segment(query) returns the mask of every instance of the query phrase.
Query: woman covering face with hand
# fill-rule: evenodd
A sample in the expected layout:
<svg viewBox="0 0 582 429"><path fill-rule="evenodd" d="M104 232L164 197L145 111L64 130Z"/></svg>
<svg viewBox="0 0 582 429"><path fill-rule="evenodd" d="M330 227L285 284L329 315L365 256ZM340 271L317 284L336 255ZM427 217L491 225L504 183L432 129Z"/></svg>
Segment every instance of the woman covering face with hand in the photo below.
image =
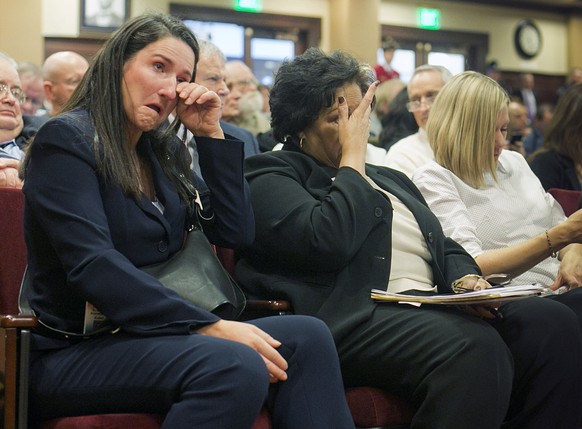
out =
<svg viewBox="0 0 582 429"><path fill-rule="evenodd" d="M42 323L32 336L30 415L35 421L70 415L123 412L154 412L166 414L163 428L250 428L264 403L269 407L275 428L354 428L343 390L337 357L329 331L322 322L301 316L268 318L246 323L224 320L182 299L138 267L164 261L180 250L189 220L187 214L190 157L186 148L174 135L180 122L196 136L204 182L200 181L205 234L217 245L234 247L252 242L254 234L253 216L242 171L243 142L225 137L219 125L220 103L219 96L194 82L199 44L183 22L170 16L153 14L134 18L114 33L97 55L63 113L47 122L28 149L25 174L25 230L32 287L27 299ZM88 302L97 308L118 330L89 336ZM175 108L179 122L167 130L158 128Z"/></svg>
<svg viewBox="0 0 582 429"><path fill-rule="evenodd" d="M481 273L477 264L456 242L447 238L416 187L404 174L388 168L364 164L369 131L371 107L376 86L369 68L342 52L327 54L313 47L293 60L283 63L276 76L270 99L274 137L286 142L282 150L258 155L245 160L245 174L249 182L257 230L255 243L242 251L236 275L253 294L267 298L288 298L297 313L314 315L325 321L333 332L346 385L372 385L392 391L409 400L416 410L410 428L573 428L580 423L581 338L573 312L563 304L540 298L530 298L501 305L502 319L495 319L482 307L477 315L449 307L424 305L420 308L394 303L377 303L370 298L371 288L427 294L451 292L452 283L460 279L467 284ZM482 278L473 285L490 287Z"/></svg>

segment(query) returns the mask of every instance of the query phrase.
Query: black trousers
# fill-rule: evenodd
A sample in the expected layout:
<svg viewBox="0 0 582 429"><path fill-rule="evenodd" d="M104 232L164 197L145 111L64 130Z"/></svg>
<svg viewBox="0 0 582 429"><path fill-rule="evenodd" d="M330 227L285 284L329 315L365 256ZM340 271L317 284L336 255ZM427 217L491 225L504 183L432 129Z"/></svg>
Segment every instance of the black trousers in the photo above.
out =
<svg viewBox="0 0 582 429"><path fill-rule="evenodd" d="M328 328L319 320L303 316L278 316L249 322L261 328L283 343L279 350L288 363L288 381L270 384L263 359L251 348L235 342L199 335L180 336L136 337L119 334L88 340L67 348L48 352L36 352L31 364L30 407L32 420L78 415L124 412L156 412L166 414L163 429L242 429L251 427L261 407L266 403L270 410L275 428L304 429L338 428L355 429L346 403L337 354Z"/></svg>
<svg viewBox="0 0 582 429"><path fill-rule="evenodd" d="M455 308L425 305L419 308L396 304L379 304L369 321L355 330L346 340L337 345L346 386L374 385L396 393L408 399L417 409L410 428L451 429L467 428L476 429L493 429L502 427L509 429L579 429L582 418L582 342L578 319L571 309L557 301L544 298L529 298L504 304L499 308L504 318L490 321L467 314Z"/></svg>

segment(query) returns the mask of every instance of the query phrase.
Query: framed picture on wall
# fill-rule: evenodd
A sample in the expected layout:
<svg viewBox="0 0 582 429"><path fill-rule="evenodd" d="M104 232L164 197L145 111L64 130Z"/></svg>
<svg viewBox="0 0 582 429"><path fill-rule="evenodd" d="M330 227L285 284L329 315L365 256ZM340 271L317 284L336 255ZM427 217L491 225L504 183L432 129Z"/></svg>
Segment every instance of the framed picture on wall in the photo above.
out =
<svg viewBox="0 0 582 429"><path fill-rule="evenodd" d="M129 15L129 6L130 0L81 0L81 5L80 9L81 13L81 32L110 32L122 25Z"/></svg>

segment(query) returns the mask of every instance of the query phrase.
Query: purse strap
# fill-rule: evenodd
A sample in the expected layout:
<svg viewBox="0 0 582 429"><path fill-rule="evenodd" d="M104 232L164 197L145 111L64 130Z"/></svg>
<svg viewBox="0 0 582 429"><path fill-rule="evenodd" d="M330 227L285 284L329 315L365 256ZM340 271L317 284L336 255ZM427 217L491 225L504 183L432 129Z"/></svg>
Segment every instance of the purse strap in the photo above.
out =
<svg viewBox="0 0 582 429"><path fill-rule="evenodd" d="M203 230L202 223L211 223L214 219L214 214L213 210L209 218L203 215L203 205L200 193L192 181L188 181L183 173L178 172L175 167L172 170L174 176L188 196L188 200L185 203L187 210L187 220L188 224L185 230L190 231L197 229Z"/></svg>

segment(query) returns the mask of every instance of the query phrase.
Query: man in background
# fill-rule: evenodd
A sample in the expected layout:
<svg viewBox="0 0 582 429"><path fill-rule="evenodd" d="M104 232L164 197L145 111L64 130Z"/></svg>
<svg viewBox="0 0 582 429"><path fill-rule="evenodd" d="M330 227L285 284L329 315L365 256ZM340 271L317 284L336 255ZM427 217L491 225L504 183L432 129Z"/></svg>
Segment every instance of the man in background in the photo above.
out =
<svg viewBox="0 0 582 429"><path fill-rule="evenodd" d="M210 42L205 40L199 40L200 51L196 74L195 82L217 93L221 100L223 114L234 115L238 112L236 99L229 98L230 91L226 83L225 76L225 67L226 59L224 55L217 46ZM244 143L244 156L246 157L258 154L259 150L258 142L252 133L231 123L221 120L220 123L224 133L232 136L240 140ZM198 157L195 139L189 136L189 147L193 160L192 169L201 177L201 172L198 163Z"/></svg>
<svg viewBox="0 0 582 429"><path fill-rule="evenodd" d="M529 156L543 144L545 129L552 119L554 114L555 106L550 103L542 103L538 108L531 128L531 132L524 140L523 144L526 156Z"/></svg>
<svg viewBox="0 0 582 429"><path fill-rule="evenodd" d="M528 111L525 105L523 105L519 99L511 100L508 106L509 121L507 135L508 143L506 149L518 152L525 156L526 153L524 146L524 142L531 132L530 121L528 117Z"/></svg>
<svg viewBox="0 0 582 429"><path fill-rule="evenodd" d="M382 47L385 63L374 66L374 71L378 80L381 82L388 80L400 78L400 74L392 68L391 64L394 56L395 50L399 48L398 44L393 38L389 37L382 41Z"/></svg>
<svg viewBox="0 0 582 429"><path fill-rule="evenodd" d="M82 56L75 52L69 51L59 51L47 57L42 67L42 74L44 82L44 88L49 116L53 116L57 115L68 100L78 85L90 65L87 60Z"/></svg>
<svg viewBox="0 0 582 429"><path fill-rule="evenodd" d="M512 89L503 78L503 72L499 69L497 61L493 60L486 65L485 74L489 77L496 81L508 94L508 95L512 93Z"/></svg>
<svg viewBox="0 0 582 429"><path fill-rule="evenodd" d="M230 92L229 98L236 100L238 107L238 113L235 117L235 112L224 112L223 119L228 122L232 123L248 130L255 136L270 131L270 125L269 116L265 113L263 108L264 98L262 94L258 89L258 82L252 71L244 62L238 60L228 61L225 65L225 76L227 85Z"/></svg>
<svg viewBox="0 0 582 429"><path fill-rule="evenodd" d="M557 90L557 98L561 97L571 86L578 83L582 83L582 67L573 67L570 71L566 83Z"/></svg>
<svg viewBox="0 0 582 429"><path fill-rule="evenodd" d="M23 149L25 145L36 133L42 122L37 116L23 116L21 106L26 98L21 85L16 62L10 57L0 52L0 187L20 188L22 184L18 177L18 168L24 155Z"/></svg>
<svg viewBox="0 0 582 429"><path fill-rule="evenodd" d="M535 80L535 76L531 73L521 73L519 76L520 87L516 89L512 95L513 98L521 101L527 110L527 116L532 123L537 111L537 98L534 92Z"/></svg>
<svg viewBox="0 0 582 429"><path fill-rule="evenodd" d="M375 150L373 154L369 144L366 161L373 164L384 165L402 171L411 178L416 169L434 159L434 153L429 143L425 129L431 107L439 91L452 76L449 70L442 66L430 65L424 65L416 68L407 87L408 97L407 110L412 113L419 128L417 132L396 142L383 156Z"/></svg>
<svg viewBox="0 0 582 429"><path fill-rule="evenodd" d="M21 108L23 115L35 115L40 116L46 114L46 110L44 110L43 105L45 97L43 85L43 80L40 67L33 63L29 62L23 62L18 65L18 71L22 87L22 89L26 95L26 99L24 103L22 103Z"/></svg>

